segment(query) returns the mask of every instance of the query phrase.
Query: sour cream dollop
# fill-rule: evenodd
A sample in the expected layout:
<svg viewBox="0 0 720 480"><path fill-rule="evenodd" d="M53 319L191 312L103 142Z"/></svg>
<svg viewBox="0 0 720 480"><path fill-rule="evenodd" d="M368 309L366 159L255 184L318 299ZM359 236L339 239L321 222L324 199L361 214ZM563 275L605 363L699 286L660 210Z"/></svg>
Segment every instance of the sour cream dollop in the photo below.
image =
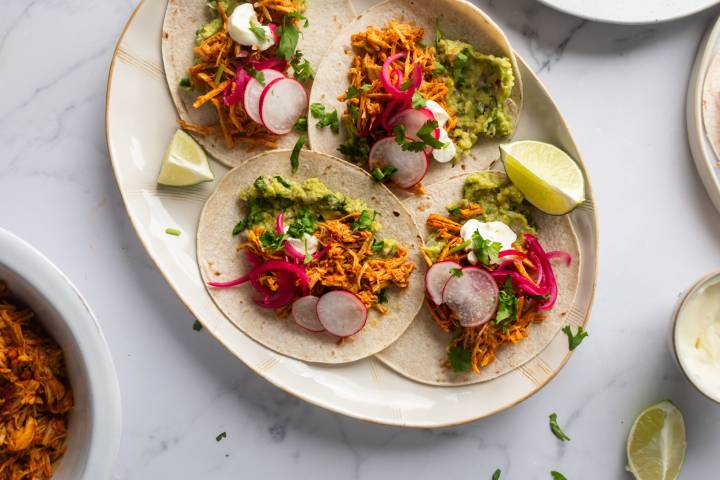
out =
<svg viewBox="0 0 720 480"><path fill-rule="evenodd" d="M445 109L439 104L432 100L428 100L425 106L434 116L440 130L439 141L445 143L444 147L440 149L433 149L432 153L435 160L441 163L446 163L452 161L457 152L456 146L449 136L444 127L449 118L449 115Z"/></svg>
<svg viewBox="0 0 720 480"><path fill-rule="evenodd" d="M317 238L313 235L307 233L303 233L303 238L297 239L299 238L289 237L285 242L292 247L297 251L305 255L309 254L312 255L318 251L319 242ZM284 226L284 232L287 233L289 226Z"/></svg>
<svg viewBox="0 0 720 480"><path fill-rule="evenodd" d="M709 396L720 402L720 277L716 277L689 294L683 303L678 313L677 324L675 330L675 346L679 361L688 377L695 385Z"/></svg>
<svg viewBox="0 0 720 480"><path fill-rule="evenodd" d="M470 219L465 222L461 228L460 234L464 241L472 241L473 233L479 232L483 239L502 244L501 245L500 251L511 249L513 244L517 239L517 235L509 226L504 223L499 221L487 222L482 222L475 219ZM470 244L465 248L468 253L468 261L474 265L478 263L478 258L472 250L473 246Z"/></svg>
<svg viewBox="0 0 720 480"><path fill-rule="evenodd" d="M237 6L229 18L228 25L228 31L231 38L240 45L249 46L257 46L262 52L275 44L275 40L272 30L267 26L261 25L258 19L252 3L244 3ZM261 40L251 29L251 27L261 28L264 33L265 40Z"/></svg>

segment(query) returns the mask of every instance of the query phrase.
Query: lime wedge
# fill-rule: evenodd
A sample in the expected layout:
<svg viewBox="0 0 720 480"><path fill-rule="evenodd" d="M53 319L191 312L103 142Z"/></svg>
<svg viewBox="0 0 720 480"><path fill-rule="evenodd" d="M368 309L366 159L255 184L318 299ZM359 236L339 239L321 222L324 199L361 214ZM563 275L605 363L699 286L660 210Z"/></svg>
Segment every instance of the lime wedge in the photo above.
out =
<svg viewBox="0 0 720 480"><path fill-rule="evenodd" d="M511 181L524 195L528 201L543 212L554 215L560 215L568 213L585 201L584 179L581 171L576 162L564 152L553 145L536 141L517 141L500 146L501 156L507 173Z"/></svg>
<svg viewBox="0 0 720 480"><path fill-rule="evenodd" d="M686 448L685 426L682 414L676 406L669 401L663 401L645 409L635 420L629 434L627 444L628 470L634 475L636 480L675 480L678 476L684 460Z"/></svg>
<svg viewBox="0 0 720 480"><path fill-rule="evenodd" d="M165 153L157 183L168 186L189 186L204 182L213 180L214 176L210 168L206 153L191 136L179 128L175 133Z"/></svg>

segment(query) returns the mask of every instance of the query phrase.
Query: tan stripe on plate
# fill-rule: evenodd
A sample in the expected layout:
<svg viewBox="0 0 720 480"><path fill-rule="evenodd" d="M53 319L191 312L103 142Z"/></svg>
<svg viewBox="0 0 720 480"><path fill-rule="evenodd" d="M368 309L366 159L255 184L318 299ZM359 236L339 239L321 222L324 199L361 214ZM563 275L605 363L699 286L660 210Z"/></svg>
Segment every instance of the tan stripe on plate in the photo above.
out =
<svg viewBox="0 0 720 480"><path fill-rule="evenodd" d="M151 62L138 57L124 49L123 45L120 45L117 51L116 58L123 63L136 67L150 74L151 75L164 81L165 79L163 68Z"/></svg>

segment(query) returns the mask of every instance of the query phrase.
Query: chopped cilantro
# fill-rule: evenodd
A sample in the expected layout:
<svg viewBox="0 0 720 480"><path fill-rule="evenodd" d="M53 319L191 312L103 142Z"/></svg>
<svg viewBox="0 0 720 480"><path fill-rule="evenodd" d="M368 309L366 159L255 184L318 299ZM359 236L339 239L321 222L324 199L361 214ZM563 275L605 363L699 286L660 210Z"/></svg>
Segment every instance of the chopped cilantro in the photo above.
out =
<svg viewBox="0 0 720 480"><path fill-rule="evenodd" d="M382 168L384 169L376 168L374 169L371 174L374 180L378 182L384 182L389 180L390 176L396 172L397 172L397 168L391 166L387 167Z"/></svg>
<svg viewBox="0 0 720 480"><path fill-rule="evenodd" d="M453 217L455 218L459 218L460 217L461 209L458 207L451 207L447 209L449 214Z"/></svg>
<svg viewBox="0 0 720 480"><path fill-rule="evenodd" d="M564 441L570 441L570 437L567 436L560 427L557 422L557 414L553 413L549 415L549 425L552 432L559 440Z"/></svg>
<svg viewBox="0 0 720 480"><path fill-rule="evenodd" d="M376 303L379 304L384 304L388 302L387 294L385 289L382 289L378 294L378 299Z"/></svg>
<svg viewBox="0 0 720 480"><path fill-rule="evenodd" d="M332 112L326 111L325 106L320 103L311 103L310 110L312 117L318 119L317 128L322 128L329 126L334 133L339 133L339 120L337 112L334 108Z"/></svg>
<svg viewBox="0 0 720 480"><path fill-rule="evenodd" d="M517 319L517 314L518 300L514 290L510 276L508 274L503 288L499 293L498 309L493 323L507 329L510 323L511 323Z"/></svg>
<svg viewBox="0 0 720 480"><path fill-rule="evenodd" d="M362 138L356 138L339 145L337 150L342 154L355 160L366 161L369 154L369 147L366 140Z"/></svg>
<svg viewBox="0 0 720 480"><path fill-rule="evenodd" d="M491 480L498 480L500 479L501 471L500 469L496 469L495 472L494 472Z"/></svg>
<svg viewBox="0 0 720 480"><path fill-rule="evenodd" d="M372 251L377 254L378 253L379 253L383 250L384 246L384 241L373 238L373 243L371 247Z"/></svg>
<svg viewBox="0 0 720 480"><path fill-rule="evenodd" d="M443 148L446 144L437 140L434 135L434 131L439 127L437 121L428 119L418 131L416 135L420 140L416 141L408 140L405 134L405 127L401 124L396 125L393 130L396 142L401 146L402 150L416 152L424 150L427 145L433 148Z"/></svg>
<svg viewBox="0 0 720 480"><path fill-rule="evenodd" d="M261 192L264 192L267 188L267 184L266 186L265 179L261 176L256 179L254 183L254 187Z"/></svg>
<svg viewBox="0 0 720 480"><path fill-rule="evenodd" d="M358 218L353 222L351 226L353 231L364 230L372 230L374 220L378 212L366 210L362 210Z"/></svg>
<svg viewBox="0 0 720 480"><path fill-rule="evenodd" d="M569 350L571 351L573 350L582 343L583 339L590 335L584 330L582 326L579 326L575 335L573 335L571 328L568 324L561 329L566 334L568 338L568 342Z"/></svg>
<svg viewBox="0 0 720 480"><path fill-rule="evenodd" d="M446 70L444 65L440 62L436 61L433 66L432 75L434 77L440 76L440 75L444 74Z"/></svg>
<svg viewBox="0 0 720 480"><path fill-rule="evenodd" d="M266 230L261 234L260 239L261 244L263 248L269 251L273 252L278 251L282 249L286 240L287 240L288 236L287 234L281 234Z"/></svg>
<svg viewBox="0 0 720 480"><path fill-rule="evenodd" d="M553 479L554 480L567 480L567 478L561 473L557 471L552 471L550 472Z"/></svg>
<svg viewBox="0 0 720 480"><path fill-rule="evenodd" d="M291 12L283 16L281 24L278 26L277 31L280 38L276 51L276 57L290 61L294 56L299 38L300 33L293 19L298 19L305 20L304 26L308 25L307 19L298 12Z"/></svg>
<svg viewBox="0 0 720 480"><path fill-rule="evenodd" d="M262 85L265 86L265 77L263 72L255 70L254 68L250 67L246 67L247 73L251 76L256 80Z"/></svg>
<svg viewBox="0 0 720 480"><path fill-rule="evenodd" d="M303 56L302 52L297 51L290 62L290 66L292 67L293 71L293 75L295 79L302 83L306 82L313 79L315 75L315 72L310 63Z"/></svg>
<svg viewBox="0 0 720 480"><path fill-rule="evenodd" d="M255 35L258 40L262 41L266 41L267 39L266 33L264 29L262 27L252 20L250 20L250 26L249 28L251 32Z"/></svg>
<svg viewBox="0 0 720 480"><path fill-rule="evenodd" d="M181 235L181 231L177 229L171 228L166 228L164 233L175 236L179 236Z"/></svg>
<svg viewBox="0 0 720 480"><path fill-rule="evenodd" d="M273 178L286 188L290 188L292 186L281 176L277 175Z"/></svg>
<svg viewBox="0 0 720 480"><path fill-rule="evenodd" d="M409 151L418 152L424 150L425 146L425 143L421 141L416 141L408 140L405 134L405 126L402 124L397 124L393 129L394 136L396 141L401 147L403 151Z"/></svg>
<svg viewBox="0 0 720 480"><path fill-rule="evenodd" d="M189 88L191 87L191 83L189 77L182 77L179 82L179 86L185 88Z"/></svg>
<svg viewBox="0 0 720 480"><path fill-rule="evenodd" d="M300 152L305 144L307 139L305 134L302 134L298 139L292 151L290 156L291 166L291 170L292 174L296 173L299 167L299 158Z"/></svg>
<svg viewBox="0 0 720 480"><path fill-rule="evenodd" d="M472 245L473 251L482 264L487 266L497 260L499 252L502 246L499 242L492 242L483 238L479 231L476 230L472 236Z"/></svg>
<svg viewBox="0 0 720 480"><path fill-rule="evenodd" d="M201 331L203 328L202 324L199 321L195 320L192 326L192 329L195 331Z"/></svg>
<svg viewBox="0 0 720 480"><path fill-rule="evenodd" d="M439 149L445 147L446 143L442 142L435 138L434 133L438 126L438 122L435 120L430 120L425 122L422 127L418 130L417 134L418 138L419 138L425 142L425 144L435 149Z"/></svg>
<svg viewBox="0 0 720 480"><path fill-rule="evenodd" d="M248 224L248 220L246 219L241 219L235 226L232 231L232 235L235 236L239 234L246 229Z"/></svg>
<svg viewBox="0 0 720 480"><path fill-rule="evenodd" d="M417 109L424 107L427 105L427 101L417 90L413 92L412 99L412 108Z"/></svg>
<svg viewBox="0 0 720 480"><path fill-rule="evenodd" d="M467 65L468 59L467 50L464 50L456 55L453 65L452 75L454 81L457 86L462 85L464 78L465 69Z"/></svg>
<svg viewBox="0 0 720 480"><path fill-rule="evenodd" d="M448 357L452 369L454 373L466 372L470 370L471 364L471 356L472 350L460 347L452 347L448 352Z"/></svg>
<svg viewBox="0 0 720 480"><path fill-rule="evenodd" d="M355 98L359 95L360 91L361 90L356 87L357 86L351 85L346 92L346 99L351 99Z"/></svg>
<svg viewBox="0 0 720 480"><path fill-rule="evenodd" d="M400 85L400 89L403 91L407 91L410 86L411 85L413 80L411 76L410 76Z"/></svg>
<svg viewBox="0 0 720 480"><path fill-rule="evenodd" d="M464 274L461 268L451 268L450 271L451 275L455 277L462 277Z"/></svg>
<svg viewBox="0 0 720 480"><path fill-rule="evenodd" d="M308 121L307 116L300 116L293 126L293 129L300 132L305 132L307 131Z"/></svg>
<svg viewBox="0 0 720 480"><path fill-rule="evenodd" d="M310 234L314 234L316 227L316 218L314 214L305 209L300 209L294 222L289 225L287 233L291 237L299 239L302 238L305 233Z"/></svg>
<svg viewBox="0 0 720 480"><path fill-rule="evenodd" d="M219 442L224 439L227 438L227 434L226 432L222 432L216 436L216 442Z"/></svg>

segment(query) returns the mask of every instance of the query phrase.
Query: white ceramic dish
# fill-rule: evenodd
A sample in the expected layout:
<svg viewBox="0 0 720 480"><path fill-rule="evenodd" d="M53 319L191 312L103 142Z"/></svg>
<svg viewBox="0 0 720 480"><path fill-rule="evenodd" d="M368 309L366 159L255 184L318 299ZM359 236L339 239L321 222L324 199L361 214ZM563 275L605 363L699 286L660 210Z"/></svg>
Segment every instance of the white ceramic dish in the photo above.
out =
<svg viewBox="0 0 720 480"><path fill-rule="evenodd" d="M569 357L566 337L562 333L538 356L513 372L487 383L453 388L441 388L418 384L400 376L374 358L336 367L312 365L281 356L263 347L246 336L218 310L203 286L196 263L195 234L202 205L214 187L214 182L184 189L160 188L155 182L163 152L176 127L175 114L164 79L158 40L166 4L165 0L144 0L134 13L118 43L109 75L106 117L107 141L115 175L131 221L142 243L176 293L213 336L257 373L284 390L314 404L350 416L379 423L417 427L437 427L463 423L491 415L517 404L536 392L558 373ZM526 99L516 139L529 138L551 142L563 148L577 160L581 157L562 117L543 86L525 63L520 61ZM581 283L577 297L567 316L567 323L582 325L586 322L594 293L597 259L597 233L592 191L588 182L588 202L570 215L582 248ZM212 167L218 180L227 170L214 161ZM178 237L164 234L166 227L179 228L183 233Z"/></svg>
<svg viewBox="0 0 720 480"><path fill-rule="evenodd" d="M689 297L698 290L712 281L716 282L720 276L720 270L716 270L702 277L698 280L685 291L678 300L672 318L672 325L670 337L670 345L676 364L687 379L700 393L712 401L720 405L720 399L716 396L704 389L703 386L695 382L692 375L689 374L688 367L678 353L679 348L678 344L679 340L678 331L678 320L680 313Z"/></svg>
<svg viewBox="0 0 720 480"><path fill-rule="evenodd" d="M702 104L703 86L707 71L713 58L720 53L720 18L707 31L698 48L697 54L690 78L686 102L686 119L690 148L696 167L707 192L716 208L720 211L720 170L717 165L718 159L714 153L706 135L703 120Z"/></svg>
<svg viewBox="0 0 720 480"><path fill-rule="evenodd" d="M121 433L121 414L119 386L108 346L89 307L72 283L44 256L24 241L0 228L0 278L6 282L15 296L26 304L36 313L36 317L63 349L75 401L75 405L70 419L67 450L52 480L100 480L108 478L118 449Z"/></svg>
<svg viewBox="0 0 720 480"><path fill-rule="evenodd" d="M681 18L693 14L717 4L719 0L538 0L542 3L569 14L595 21L622 24L651 24Z"/></svg>

